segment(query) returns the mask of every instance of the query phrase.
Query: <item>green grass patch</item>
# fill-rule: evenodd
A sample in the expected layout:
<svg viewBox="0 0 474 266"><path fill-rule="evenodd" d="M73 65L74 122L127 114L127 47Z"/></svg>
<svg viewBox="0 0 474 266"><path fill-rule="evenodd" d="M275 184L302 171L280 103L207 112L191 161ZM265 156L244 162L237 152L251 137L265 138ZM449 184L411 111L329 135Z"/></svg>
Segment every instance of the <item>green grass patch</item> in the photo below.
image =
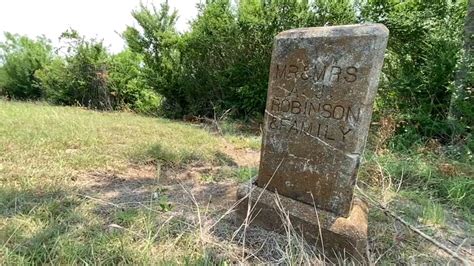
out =
<svg viewBox="0 0 474 266"><path fill-rule="evenodd" d="M159 264L166 261L182 262L194 262L209 261L204 250L190 244L189 240L176 248L170 248L176 240L171 233L174 222L183 225L183 221L170 221L164 226L165 218L159 217L172 209L165 192L161 190L151 196L146 208L117 208L111 213L90 199L82 197L74 182L77 175L99 170L107 172L124 170L132 163L153 163L171 166L182 166L190 162L217 164L229 159L221 153L222 139L197 126L158 118L145 117L129 113L96 112L79 108L50 106L42 103L25 103L0 101L0 243L0 264L14 265L21 264ZM187 228L182 239L193 239L194 228ZM115 223L119 228L111 227ZM161 252L168 252L165 257Z"/></svg>
<svg viewBox="0 0 474 266"><path fill-rule="evenodd" d="M7 102L2 101L0 111L0 146L2 150L2 154L0 171L5 175L18 177L18 179L43 176L48 177L55 176L69 176L74 170L81 170L94 169L105 165L113 167L122 165L130 160L144 161L155 159L174 164L184 163L193 160L211 161L216 159L220 144L219 140L204 130L194 126L162 119L145 117L126 113L115 113L95 112L78 108L68 107L55 107L42 104Z"/></svg>
<svg viewBox="0 0 474 266"><path fill-rule="evenodd" d="M203 174L200 177L202 181L206 183L213 182L218 182L224 180L233 180L240 183L246 182L257 176L258 170L256 167L236 167L224 166L215 171Z"/></svg>
<svg viewBox="0 0 474 266"><path fill-rule="evenodd" d="M362 171L362 177L375 174L373 171L365 172L369 169L375 169L377 175L383 174L384 177L389 178L392 185L397 187L401 190L416 191L426 194L442 202L461 209L470 210L474 209L474 167L467 163L462 163L452 160L443 156L430 153L425 154L421 153L389 153L381 155L376 155L367 151Z"/></svg>
<svg viewBox="0 0 474 266"><path fill-rule="evenodd" d="M220 128L224 137L227 141L231 143L238 149L243 149L260 150L262 141L259 127L256 130L256 125L251 123L245 123L241 121L229 121L225 120L220 123Z"/></svg>
<svg viewBox="0 0 474 266"><path fill-rule="evenodd" d="M237 148L246 148L254 150L259 150L261 146L261 137L259 136L255 136L235 135L228 135L224 137Z"/></svg>

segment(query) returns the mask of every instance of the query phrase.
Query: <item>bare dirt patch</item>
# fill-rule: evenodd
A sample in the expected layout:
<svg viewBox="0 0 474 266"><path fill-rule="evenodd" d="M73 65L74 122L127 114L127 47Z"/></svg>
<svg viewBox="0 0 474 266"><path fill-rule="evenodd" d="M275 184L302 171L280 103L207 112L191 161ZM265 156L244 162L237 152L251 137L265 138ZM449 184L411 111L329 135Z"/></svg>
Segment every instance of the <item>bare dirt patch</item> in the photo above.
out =
<svg viewBox="0 0 474 266"><path fill-rule="evenodd" d="M216 166L204 163L193 163L183 167L162 166L154 161L146 164L131 164L123 171L106 170L83 173L77 176L75 180L79 191L86 196L102 202L103 207L113 207L117 205L139 205L153 200L157 192L166 195L173 206L187 209L192 206L190 195L201 205L221 209L230 207L235 200L236 189L238 184L232 180L221 180L217 182L203 182L202 176L216 173L224 166ZM249 149L236 149L231 143L225 143L223 151L224 155L232 159L234 167L257 167L260 152Z"/></svg>
<svg viewBox="0 0 474 266"><path fill-rule="evenodd" d="M75 182L79 195L93 201L98 205L97 211L107 218L116 208L136 207L149 201L158 183L156 176L156 168L152 165L130 165L124 172L108 171L97 171L84 173L77 176Z"/></svg>
<svg viewBox="0 0 474 266"><path fill-rule="evenodd" d="M260 151L256 150L253 150L249 148L235 148L231 143L227 142L226 142L223 149L223 152L231 158L238 165L236 166L245 167L255 167L257 166L260 159Z"/></svg>

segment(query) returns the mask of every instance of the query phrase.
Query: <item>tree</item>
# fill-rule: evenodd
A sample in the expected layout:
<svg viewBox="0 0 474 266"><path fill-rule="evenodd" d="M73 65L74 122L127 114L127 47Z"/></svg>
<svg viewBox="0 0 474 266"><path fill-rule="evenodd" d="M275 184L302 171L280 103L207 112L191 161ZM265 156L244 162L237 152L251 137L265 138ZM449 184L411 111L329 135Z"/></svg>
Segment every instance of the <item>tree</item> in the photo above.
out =
<svg viewBox="0 0 474 266"><path fill-rule="evenodd" d="M142 71L147 84L151 88L164 97L164 107L170 111L169 113L181 113L184 103L184 96L180 92L179 77L182 71L180 66L179 35L175 29L175 25L177 18L177 11L171 11L167 1L161 4L159 9L154 6L150 9L142 4L139 9L132 12L132 15L138 23L139 28L128 26L122 35L131 51L142 55L144 64Z"/></svg>
<svg viewBox="0 0 474 266"><path fill-rule="evenodd" d="M174 29L175 13L170 11L166 2L162 4L161 8L149 10L143 6L133 14L141 29L128 28L124 35L131 50L143 54L150 85L166 98L165 105L171 107L168 113L176 117L187 114L209 116L231 109L234 117L250 117L263 114L265 103L272 46L275 35L284 30L297 27L320 26L327 24L351 23L355 21L355 12L350 1L321 0L312 2L301 0L246 0L238 1L236 6L229 0L210 0L198 6L198 17L192 22L190 31L182 35L177 34Z"/></svg>
<svg viewBox="0 0 474 266"><path fill-rule="evenodd" d="M143 73L143 58L141 54L137 54L127 49L117 54L112 56L109 71L109 84L111 93L113 97L116 108L135 110L142 113L151 114L157 114L158 109L161 102L161 98L153 89L149 87Z"/></svg>
<svg viewBox="0 0 474 266"><path fill-rule="evenodd" d="M389 28L390 34L384 66L382 79L379 88L379 96L376 102L377 110L383 115L391 113L396 114L396 118L402 126L398 128L400 140L408 145L421 139L435 138L444 143L451 141L455 128L451 127L448 118L449 108L452 91L451 86L454 80L456 67L459 61L462 44L462 28L466 5L465 1L455 1L445 0L441 1L397 0L384 1L380 0L370 0L362 6L362 21L383 23Z"/></svg>
<svg viewBox="0 0 474 266"><path fill-rule="evenodd" d="M454 84L454 90L451 98L450 111L450 118L467 126L467 131L471 133L472 129L471 126L474 125L474 58L473 54L474 46L474 0L470 0L469 3L466 14L464 28L464 45L461 54L461 59L459 65L459 67Z"/></svg>
<svg viewBox="0 0 474 266"><path fill-rule="evenodd" d="M49 40L44 37L39 37L34 40L27 37L6 32L5 35L6 42L0 43L0 61L2 64L0 76L0 88L2 88L3 93L11 97L24 100L27 99L38 99L42 97L43 92L38 80L35 76L35 72L39 70L52 59L52 47Z"/></svg>
<svg viewBox="0 0 474 266"><path fill-rule="evenodd" d="M113 104L108 85L108 72L110 56L102 42L94 39L88 40L83 37L76 31L71 29L64 32L61 36L61 40L66 42L66 52L64 58L58 57L46 66L44 70L37 73L36 78L40 80L46 94L46 98L55 103L69 105L80 105L85 107L109 110L113 109Z"/></svg>

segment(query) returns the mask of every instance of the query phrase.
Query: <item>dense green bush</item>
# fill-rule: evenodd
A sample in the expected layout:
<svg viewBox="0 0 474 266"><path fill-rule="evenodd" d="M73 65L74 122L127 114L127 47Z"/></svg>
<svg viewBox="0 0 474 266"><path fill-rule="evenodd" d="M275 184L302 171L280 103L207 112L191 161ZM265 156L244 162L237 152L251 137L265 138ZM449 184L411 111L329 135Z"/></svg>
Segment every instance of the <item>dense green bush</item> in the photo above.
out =
<svg viewBox="0 0 474 266"><path fill-rule="evenodd" d="M167 114L172 116L178 113L182 113L183 99L183 95L179 86L180 76L183 71L180 62L180 52L178 48L180 40L180 36L175 29L175 25L178 13L170 11L169 5L165 2L160 9L153 8L151 10L142 5L139 9L132 12L132 15L137 22L140 28L128 27L123 34L123 36L131 51L142 55L144 65L142 69L142 76L146 82L147 88L151 88L164 97L163 109Z"/></svg>
<svg viewBox="0 0 474 266"><path fill-rule="evenodd" d="M142 73L142 56L126 50L116 55L110 55L102 43L93 39L87 40L75 31L71 30L62 34L62 38L65 43L65 53L63 57L57 56L41 69L36 72L35 76L39 81L45 99L56 104L85 106L90 108L106 110L128 109L150 114L156 114L160 103L160 97L147 86Z"/></svg>
<svg viewBox="0 0 474 266"><path fill-rule="evenodd" d="M56 57L47 64L45 65L35 73L35 77L41 85L42 94L44 99L52 103L57 104L65 104L70 103L64 99L66 98L65 92L70 90L70 78L68 75L66 67L66 63L64 59L59 57Z"/></svg>
<svg viewBox="0 0 474 266"><path fill-rule="evenodd" d="M383 23L390 29L390 36L377 103L379 115L396 114L400 125L398 133L400 137L408 146L421 138L436 138L445 143L453 140L455 136L466 130L465 126L453 123L448 118L454 80L461 52L463 23L466 12L466 1L428 1L410 0L406 1L390 0L370 0L362 7L362 19L366 21Z"/></svg>
<svg viewBox="0 0 474 266"><path fill-rule="evenodd" d="M67 50L67 54L65 58L66 64L66 71L65 76L69 78L67 86L63 87L62 96L62 100L66 104L78 104L85 107L111 110L113 105L109 89L107 82L110 57L102 42L94 40L87 40L79 35L75 30L63 32L61 38L68 43Z"/></svg>
<svg viewBox="0 0 474 266"><path fill-rule="evenodd" d="M152 114L157 114L161 102L161 98L152 88L148 86L143 74L142 60L142 56L129 50L126 50L112 56L109 69L108 81L110 88L110 93L112 96L116 108L134 110L141 113Z"/></svg>
<svg viewBox="0 0 474 266"><path fill-rule="evenodd" d="M44 98L56 104L77 105L101 109L112 109L112 104L110 94L107 85L107 73L109 58L106 48L101 43L94 40L86 40L73 30L68 30L61 35L62 41L66 43L66 50L64 58L58 56L48 65L37 72L36 77L39 81L44 92Z"/></svg>
<svg viewBox="0 0 474 266"><path fill-rule="evenodd" d="M396 0L386 1L370 0L354 6L353 1L333 1L329 0L309 1L289 1L243 0L234 5L228 0L212 0L200 5L197 18L192 22L190 31L180 36L174 29L175 14L165 2L160 9L148 9L144 6L133 14L139 23L139 28L128 28L125 35L130 47L136 52L145 54L149 85L164 96L170 108L168 114L178 117L187 114L210 116L231 109L234 115L241 118L263 114L271 52L274 36L283 30L300 27L346 24L361 22L382 22L392 31L377 106L377 114L382 116L396 111L398 120L403 126L398 129L411 135L416 139L423 137L436 137L446 142L461 129L447 120L452 91L450 87L453 82L462 43L462 26L466 5L465 1L438 1L433 4L417 0L401 1Z"/></svg>
<svg viewBox="0 0 474 266"><path fill-rule="evenodd" d="M10 97L23 100L30 99L38 99L42 97L42 91L40 85L34 73L40 69L52 59L52 47L49 41L42 36L34 40L24 36L15 35L10 33L5 33L5 41L0 44L0 92Z"/></svg>

